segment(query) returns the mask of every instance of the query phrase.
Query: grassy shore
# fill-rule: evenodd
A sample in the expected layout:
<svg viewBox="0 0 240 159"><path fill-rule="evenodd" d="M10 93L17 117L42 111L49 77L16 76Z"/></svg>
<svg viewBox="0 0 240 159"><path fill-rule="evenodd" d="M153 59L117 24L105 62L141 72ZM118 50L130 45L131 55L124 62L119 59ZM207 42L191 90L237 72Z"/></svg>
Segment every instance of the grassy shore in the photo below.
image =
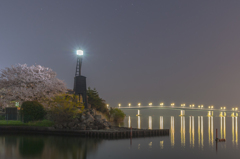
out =
<svg viewBox="0 0 240 159"><path fill-rule="evenodd" d="M36 121L32 122L24 123L20 121L12 120L7 120L9 121L5 120L0 120L0 126L35 126L46 127L50 127L54 125L54 123L53 122L48 120Z"/></svg>

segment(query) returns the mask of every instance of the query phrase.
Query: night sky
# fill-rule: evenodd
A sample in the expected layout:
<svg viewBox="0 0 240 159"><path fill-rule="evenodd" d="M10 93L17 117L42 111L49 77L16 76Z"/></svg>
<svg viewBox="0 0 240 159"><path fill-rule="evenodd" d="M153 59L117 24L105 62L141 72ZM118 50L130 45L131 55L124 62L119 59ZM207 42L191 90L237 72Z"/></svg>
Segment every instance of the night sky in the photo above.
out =
<svg viewBox="0 0 240 159"><path fill-rule="evenodd" d="M19 0L12 1L2 0L0 6L0 69L19 63L31 65L36 64L52 68L57 74L58 78L64 80L68 87L72 89L77 59L75 53L76 48L82 48L85 53L83 60L82 74L87 77L88 86L96 88L100 94L112 107L120 103L125 106L129 102L136 106L139 101L145 106L148 102L153 102L153 106L163 102L167 105L174 101L178 105L182 103L191 104L215 105L215 107L225 106L229 109L240 104L240 1L236 0L221 1L217 0L186 0L182 1L144 0L120 0L116 1L108 0L91 1L87 0L43 0L39 1Z"/></svg>

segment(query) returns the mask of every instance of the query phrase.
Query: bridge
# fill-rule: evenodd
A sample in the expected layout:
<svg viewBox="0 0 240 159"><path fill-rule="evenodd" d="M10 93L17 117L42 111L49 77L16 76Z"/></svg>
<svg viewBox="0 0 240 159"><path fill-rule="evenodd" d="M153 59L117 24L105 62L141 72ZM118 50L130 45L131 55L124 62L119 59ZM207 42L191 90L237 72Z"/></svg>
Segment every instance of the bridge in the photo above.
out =
<svg viewBox="0 0 240 159"><path fill-rule="evenodd" d="M238 116L238 112L239 112L237 108L235 109L230 110L226 110L226 108L220 107L223 109L215 109L210 107L210 108L197 107L193 107L177 106L131 106L123 107L119 106L119 109L137 109L138 111L138 113L136 114L140 115L140 110L143 109L163 109L176 110L180 110L180 116L185 116L185 110L190 111L207 111L207 115L210 116L214 115L213 114L213 112L218 112L220 113L219 116L226 116L227 111L228 112L232 114L230 115L233 117Z"/></svg>

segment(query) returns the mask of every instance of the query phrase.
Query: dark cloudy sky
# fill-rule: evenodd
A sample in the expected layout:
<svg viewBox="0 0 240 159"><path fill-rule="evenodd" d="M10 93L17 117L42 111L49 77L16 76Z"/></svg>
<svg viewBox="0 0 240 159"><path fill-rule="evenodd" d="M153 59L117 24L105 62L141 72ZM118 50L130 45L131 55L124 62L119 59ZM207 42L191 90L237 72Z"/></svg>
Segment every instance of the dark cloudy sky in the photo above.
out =
<svg viewBox="0 0 240 159"><path fill-rule="evenodd" d="M73 80L75 72L76 60L75 50L80 46L85 52L82 72L87 78L87 84L91 87L96 87L102 97L112 106L116 106L119 101L123 105L130 102L134 105L141 101L142 105L152 101L154 106L160 102L180 104L184 101L187 105L191 103L208 105L212 104L218 107L225 105L229 107L240 105L240 0L234 0L187 0L181 1L175 0L100 0L96 1L82 0L43 0L39 1L19 0L1 0L0 5L0 69L19 63L28 65L37 64L52 68L58 74L58 78L64 80L69 88L73 88Z"/></svg>

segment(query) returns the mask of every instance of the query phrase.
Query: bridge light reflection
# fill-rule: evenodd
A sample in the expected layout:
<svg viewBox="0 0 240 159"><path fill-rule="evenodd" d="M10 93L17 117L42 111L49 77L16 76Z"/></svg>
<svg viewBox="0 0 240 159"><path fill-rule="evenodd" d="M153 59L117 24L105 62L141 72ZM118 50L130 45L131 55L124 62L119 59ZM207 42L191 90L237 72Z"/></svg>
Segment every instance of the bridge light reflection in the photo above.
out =
<svg viewBox="0 0 240 159"><path fill-rule="evenodd" d="M160 116L160 129L163 129L163 116Z"/></svg>
<svg viewBox="0 0 240 159"><path fill-rule="evenodd" d="M234 145L234 117L232 117L232 142Z"/></svg>
<svg viewBox="0 0 240 159"><path fill-rule="evenodd" d="M174 136L175 132L174 125L174 116L171 116L171 145L173 148L175 144L175 140Z"/></svg>
<svg viewBox="0 0 240 159"><path fill-rule="evenodd" d="M232 143L236 145L237 147L238 145L238 117L232 117Z"/></svg>
<svg viewBox="0 0 240 159"><path fill-rule="evenodd" d="M138 129L141 129L141 119L139 115L138 118Z"/></svg>
<svg viewBox="0 0 240 159"><path fill-rule="evenodd" d="M213 117L211 116L212 117L208 117L208 129L209 141L209 145L212 146L213 146L213 140L214 142L213 135Z"/></svg>
<svg viewBox="0 0 240 159"><path fill-rule="evenodd" d="M203 116L198 116L198 143L199 147L203 148Z"/></svg>
<svg viewBox="0 0 240 159"><path fill-rule="evenodd" d="M225 140L226 138L226 117L223 117L223 136Z"/></svg>
<svg viewBox="0 0 240 159"><path fill-rule="evenodd" d="M164 145L163 146L164 142L165 141L160 141L160 148L163 149Z"/></svg>
<svg viewBox="0 0 240 159"><path fill-rule="evenodd" d="M238 145L238 117L235 117L235 137L236 135L235 141L237 147Z"/></svg>
<svg viewBox="0 0 240 159"><path fill-rule="evenodd" d="M226 118L221 116L220 119L220 133L221 139L226 139Z"/></svg>
<svg viewBox="0 0 240 159"><path fill-rule="evenodd" d="M181 116L181 133L180 131L181 135L181 146L184 147L185 147L185 116Z"/></svg>
<svg viewBox="0 0 240 159"><path fill-rule="evenodd" d="M190 147L194 147L194 139L195 141L194 132L194 116L189 116L189 135L190 143Z"/></svg>
<svg viewBox="0 0 240 159"><path fill-rule="evenodd" d="M201 119L200 121L200 116L198 116L198 144L200 148L200 140L201 142L200 138L201 140L200 134L201 130L200 127Z"/></svg>
<svg viewBox="0 0 240 159"><path fill-rule="evenodd" d="M132 127L131 126L131 117L129 115L128 120L128 128Z"/></svg>
<svg viewBox="0 0 240 159"><path fill-rule="evenodd" d="M152 116L149 116L149 127L147 128L152 129Z"/></svg>

